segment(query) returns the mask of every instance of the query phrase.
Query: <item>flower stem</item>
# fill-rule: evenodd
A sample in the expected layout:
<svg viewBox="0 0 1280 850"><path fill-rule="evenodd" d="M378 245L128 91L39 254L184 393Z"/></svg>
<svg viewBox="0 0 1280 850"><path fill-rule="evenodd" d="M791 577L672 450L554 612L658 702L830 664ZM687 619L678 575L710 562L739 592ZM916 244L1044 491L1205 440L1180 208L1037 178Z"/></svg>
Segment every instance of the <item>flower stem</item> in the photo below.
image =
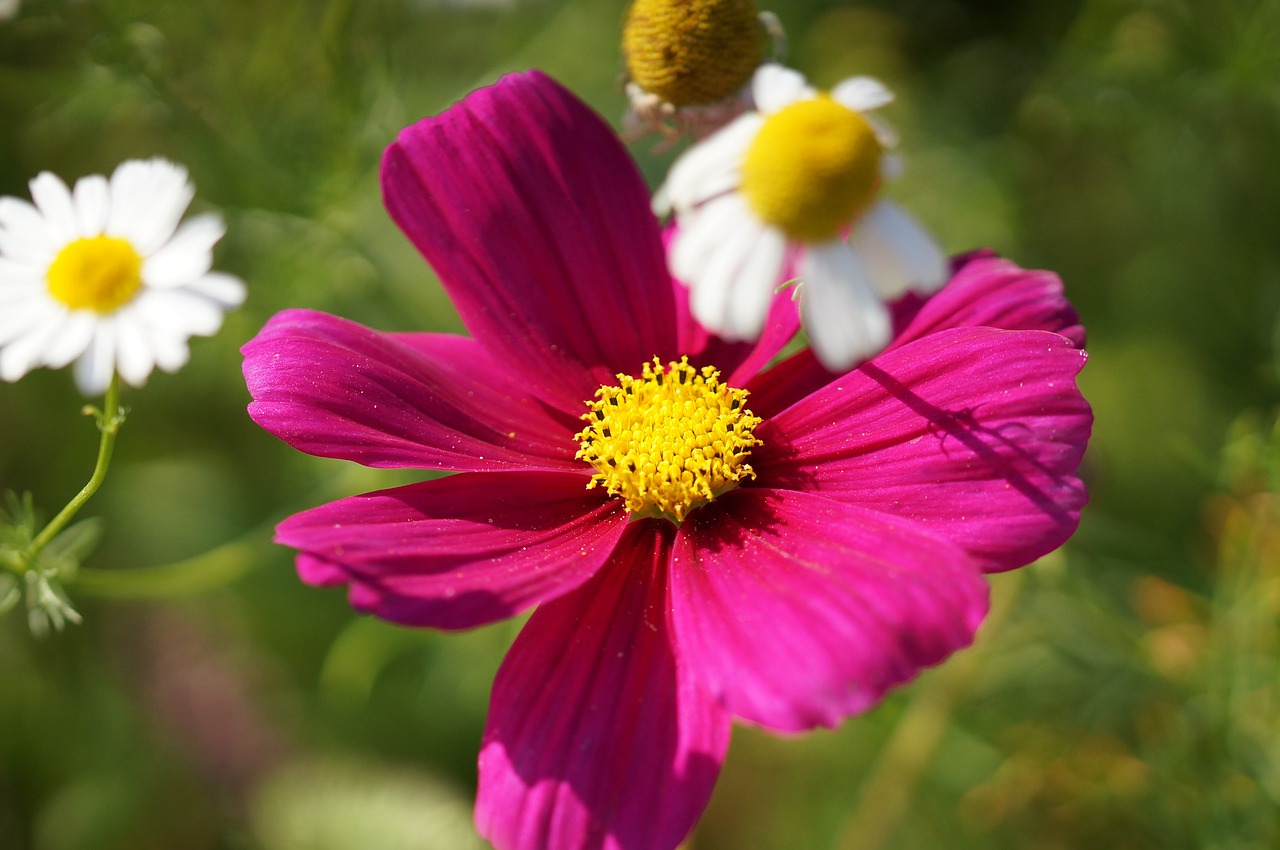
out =
<svg viewBox="0 0 1280 850"><path fill-rule="evenodd" d="M82 489L29 544L23 553L25 564L33 564L42 549L60 533L80 509L97 491L105 478L111 459L118 430L124 419L124 414L119 405L120 387L119 376L114 374L106 393L102 411L86 408L95 415L101 435L97 461L91 478Z"/></svg>
<svg viewBox="0 0 1280 850"><path fill-rule="evenodd" d="M263 561L263 546L270 541L273 524L250 530L242 537L190 558L163 565L118 570L81 568L73 580L76 592L105 598L128 599L170 599L198 594L236 581Z"/></svg>

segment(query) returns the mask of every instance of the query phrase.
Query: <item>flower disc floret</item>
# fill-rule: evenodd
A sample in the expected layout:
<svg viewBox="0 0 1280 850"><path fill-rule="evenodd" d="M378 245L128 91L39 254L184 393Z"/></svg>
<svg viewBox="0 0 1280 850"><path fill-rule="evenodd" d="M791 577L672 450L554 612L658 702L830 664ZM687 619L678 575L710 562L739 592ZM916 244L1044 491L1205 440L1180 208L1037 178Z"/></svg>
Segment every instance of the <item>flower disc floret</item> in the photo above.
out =
<svg viewBox="0 0 1280 850"><path fill-rule="evenodd" d="M753 0L636 0L630 8L623 34L623 49L629 75L641 88L656 95L675 107L712 103L733 95L748 81L764 55L767 35Z"/></svg>
<svg viewBox="0 0 1280 850"><path fill-rule="evenodd" d="M46 273L50 295L71 309L87 309L103 315L112 313L132 300L142 286L142 258L127 239L108 236L95 236L71 241L59 252Z"/></svg>
<svg viewBox="0 0 1280 850"><path fill-rule="evenodd" d="M776 226L793 239L809 242L832 239L872 202L879 186L883 148L874 129L861 115L823 94L791 104L768 117L744 157L741 189L748 204L765 221Z"/></svg>
<svg viewBox="0 0 1280 850"><path fill-rule="evenodd" d="M598 470L587 487L604 486L610 495L621 497L632 514L665 516L681 523L690 511L756 475L747 462L751 449L759 443L752 430L762 421L743 406L748 392L722 384L718 371L709 365L699 370L689 364L686 357L663 366L657 357L645 365L639 378L618 374L618 386L601 386L583 418L589 425L575 436L581 446L576 457L587 460Z"/></svg>

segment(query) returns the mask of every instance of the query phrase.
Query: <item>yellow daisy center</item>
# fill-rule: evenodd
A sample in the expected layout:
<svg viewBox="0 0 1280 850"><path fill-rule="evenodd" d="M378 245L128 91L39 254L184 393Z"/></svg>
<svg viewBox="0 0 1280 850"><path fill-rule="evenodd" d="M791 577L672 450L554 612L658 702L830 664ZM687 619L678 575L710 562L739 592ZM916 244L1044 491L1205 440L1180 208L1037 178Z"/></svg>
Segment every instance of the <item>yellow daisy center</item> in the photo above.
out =
<svg viewBox="0 0 1280 850"><path fill-rule="evenodd" d="M792 239L805 242L824 241L835 236L869 205L879 186L883 149L872 126L858 113L823 95L790 104L767 118L750 147L743 163L741 189L748 204L764 221L778 227Z"/></svg>
<svg viewBox="0 0 1280 850"><path fill-rule="evenodd" d="M574 437L581 444L576 456L591 463L597 470L587 487L604 486L610 495L622 498L633 515L665 516L679 524L689 512L756 474L746 461L752 447L760 443L751 432L762 421L743 407L748 392L721 384L718 371L709 366L697 370L684 359L663 366L656 356L637 379L620 373L617 386L601 386L583 418L589 425Z"/></svg>
<svg viewBox="0 0 1280 850"><path fill-rule="evenodd" d="M630 8L624 28L622 48L630 78L641 87L675 106L703 105L717 102L732 95L744 85L761 62L766 48L767 36L753 0L636 0Z"/></svg>
<svg viewBox="0 0 1280 850"><path fill-rule="evenodd" d="M71 309L89 309L101 314L112 313L131 300L141 287L142 258L127 240L106 235L78 239L67 244L57 255L47 272L47 282L50 295Z"/></svg>

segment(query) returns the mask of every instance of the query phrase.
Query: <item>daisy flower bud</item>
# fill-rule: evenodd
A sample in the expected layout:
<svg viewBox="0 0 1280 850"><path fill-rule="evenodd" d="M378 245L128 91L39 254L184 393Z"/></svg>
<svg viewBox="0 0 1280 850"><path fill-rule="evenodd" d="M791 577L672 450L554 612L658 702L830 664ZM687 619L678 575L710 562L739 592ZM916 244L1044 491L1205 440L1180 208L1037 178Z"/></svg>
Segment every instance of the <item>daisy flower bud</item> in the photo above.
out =
<svg viewBox="0 0 1280 850"><path fill-rule="evenodd" d="M882 185L897 167L889 151L897 141L889 129L869 113L893 100L881 83L866 77L847 79L829 92L814 91L797 72L769 63L755 73L752 86L755 108L693 147L675 163L656 201L660 212L674 211L678 226L669 257L673 273L690 287L692 312L702 325L728 339L759 339L774 293L793 268L801 285L801 313L815 354L827 368L839 372L880 351L890 341L891 323L885 303L911 288L928 294L947 280L947 259L932 237L902 209L880 197Z"/></svg>
<svg viewBox="0 0 1280 850"><path fill-rule="evenodd" d="M623 33L622 50L627 72L627 92L631 107L624 119L624 133L635 137L654 130L673 136L688 129L696 138L716 130L745 110L749 104L749 84L753 73L764 60L772 36L776 53L783 38L775 17L759 12L753 0L635 0L629 9Z"/></svg>
<svg viewBox="0 0 1280 850"><path fill-rule="evenodd" d="M130 385L142 386L155 366L172 373L187 363L189 337L213 335L221 325L224 312L243 303L246 288L238 278L211 271L213 246L226 232L220 217L208 213L179 223L195 192L184 168L162 159L122 162L109 179L98 174L79 179L72 190L52 173L43 172L30 182L32 203L14 197L0 197L0 378L14 382L36 367L62 368L75 361L75 382L84 395L103 394L116 372Z"/></svg>

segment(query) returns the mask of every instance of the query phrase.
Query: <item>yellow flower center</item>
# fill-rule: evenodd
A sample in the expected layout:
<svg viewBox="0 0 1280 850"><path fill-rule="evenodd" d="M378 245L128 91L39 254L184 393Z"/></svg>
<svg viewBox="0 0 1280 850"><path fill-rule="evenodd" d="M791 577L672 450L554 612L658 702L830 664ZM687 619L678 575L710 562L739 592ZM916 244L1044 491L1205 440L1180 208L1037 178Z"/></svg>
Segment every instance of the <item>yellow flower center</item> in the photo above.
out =
<svg viewBox="0 0 1280 850"><path fill-rule="evenodd" d="M587 460L598 470L587 487L605 486L610 495L622 498L633 515L664 516L679 524L690 511L756 475L746 460L752 447L760 443L751 432L762 421L743 407L748 392L721 384L718 371L709 366L697 370L684 359L663 366L657 358L645 364L640 378L619 374L617 386L602 386L582 418L590 424L575 437L581 445L576 457Z"/></svg>
<svg viewBox="0 0 1280 850"><path fill-rule="evenodd" d="M763 59L767 41L767 35L753 0L636 0L630 8L624 28L622 48L630 78L643 89L676 106L704 105L717 102L735 93L746 83Z"/></svg>
<svg viewBox="0 0 1280 850"><path fill-rule="evenodd" d="M67 244L57 255L47 272L47 282L50 295L71 309L89 309L101 314L110 314L130 301L142 286L141 273L142 259L130 243L123 239L104 235L78 239Z"/></svg>
<svg viewBox="0 0 1280 850"><path fill-rule="evenodd" d="M758 132L743 162L741 189L747 202L762 220L778 227L792 239L805 242L824 241L835 236L869 205L879 186L883 149L874 130L860 114L823 95L790 104L768 118Z"/></svg>

